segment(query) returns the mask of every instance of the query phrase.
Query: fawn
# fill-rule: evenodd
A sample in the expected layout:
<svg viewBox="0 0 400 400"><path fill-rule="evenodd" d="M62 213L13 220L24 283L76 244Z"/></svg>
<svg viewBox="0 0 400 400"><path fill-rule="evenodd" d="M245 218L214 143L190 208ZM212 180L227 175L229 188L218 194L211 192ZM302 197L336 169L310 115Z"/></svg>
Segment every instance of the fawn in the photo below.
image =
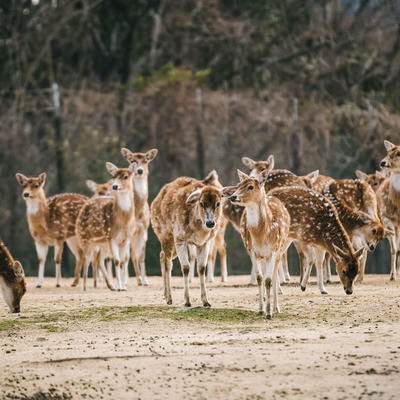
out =
<svg viewBox="0 0 400 400"><path fill-rule="evenodd" d="M17 173L16 178L19 184L23 186L22 194L27 206L27 219L30 233L34 240L39 264L38 278L36 287L40 288L43 283L45 263L49 246L54 246L54 258L56 265L56 285L58 288L61 284L61 260L64 242L66 241L71 251L74 255L76 259L74 286L78 283L79 275L77 277L79 260L79 248L75 231L75 223L79 212L81 208L87 201L88 197L80 194L70 193L59 194L46 198L44 190L44 186L46 181L46 173L42 173L37 177L27 177L21 173Z"/></svg>

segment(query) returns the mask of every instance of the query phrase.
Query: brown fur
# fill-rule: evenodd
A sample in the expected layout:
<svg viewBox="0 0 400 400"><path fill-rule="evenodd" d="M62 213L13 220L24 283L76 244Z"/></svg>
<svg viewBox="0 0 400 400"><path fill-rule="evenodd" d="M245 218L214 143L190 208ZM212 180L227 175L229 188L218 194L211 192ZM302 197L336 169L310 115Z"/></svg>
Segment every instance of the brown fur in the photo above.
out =
<svg viewBox="0 0 400 400"><path fill-rule="evenodd" d="M44 267L48 246L55 246L55 257L57 286L60 286L61 280L61 259L64 241L66 241L76 258L76 268L79 263L78 256L78 249L75 234L75 225L76 219L81 208L89 198L81 194L69 193L59 194L46 198L43 187L46 179L46 174L42 173L37 177L27 177L17 172L16 176L17 180L23 187L23 197L27 204L27 218L30 232L35 242L39 263L39 269L37 287L41 287L43 281Z"/></svg>
<svg viewBox="0 0 400 400"><path fill-rule="evenodd" d="M124 289L121 276L121 268L126 261L127 263L129 256L129 245L134 226L134 212L133 189L131 177L134 165L132 165L128 168L118 168L114 165L110 163L105 163L109 172L113 176L111 197L94 197L87 201L80 211L76 223L76 232L78 237L82 260L78 271L84 265L84 291L86 288L86 280L88 265L93 256L97 245L103 246L105 252L110 251L112 254L116 271L119 291ZM103 263L99 263L106 280L107 285L110 289L114 289L112 285L109 281L107 272L105 271Z"/></svg>
<svg viewBox="0 0 400 400"><path fill-rule="evenodd" d="M19 313L21 300L26 291L26 282L23 268L19 261L15 261L10 252L3 242L4 241L0 240L0 289L3 295L5 301L12 313Z"/></svg>
<svg viewBox="0 0 400 400"><path fill-rule="evenodd" d="M188 246L196 246L197 270L200 280L202 304L206 307L210 306L206 295L205 278L205 272L210 242L216 235L216 228L221 215L221 195L218 189L212 185L208 185L203 181L188 177L180 177L163 186L151 205L150 209L152 226L161 244L160 262L164 283L164 293L167 304L172 304L170 280L173 259L178 255L184 279L184 296L185 306L191 306L189 291L189 279L190 263L188 255Z"/></svg>
<svg viewBox="0 0 400 400"><path fill-rule="evenodd" d="M242 239L253 264L259 289L260 313L266 313L266 318L272 318L273 310L279 313L278 296L278 268L283 256L288 236L290 221L289 213L280 201L276 198L266 198L264 184L268 177L269 170L264 170L256 180L238 170L241 182L233 189L229 188L226 192L229 196L229 200L244 207L240 228ZM272 288L274 305L272 311L270 293ZM264 303L264 290L266 290L267 296L266 311Z"/></svg>
<svg viewBox="0 0 400 400"><path fill-rule="evenodd" d="M384 142L387 153L386 157L380 163L381 167L388 172L388 176L377 191L378 204L379 212L389 240L391 255L391 264L390 279L395 280L400 267L400 145L397 146L390 142L385 140Z"/></svg>
<svg viewBox="0 0 400 400"><path fill-rule="evenodd" d="M311 245L317 250L327 251L333 257L336 262L336 268L341 281L347 294L351 294L353 290L353 282L359 270L359 257L361 253L354 253L353 247L347 234L340 221L337 211L331 202L321 195L310 189L299 187L287 187L283 188L277 188L270 191L269 195L276 197L283 202L289 213L291 220L289 237L303 247L309 255L313 252L306 246ZM326 293L322 280L322 268L323 254L318 256L316 264L317 268L318 282L322 293ZM309 263L301 284L302 290L305 290L309 275L313 262L312 257L308 256Z"/></svg>
<svg viewBox="0 0 400 400"><path fill-rule="evenodd" d="M148 230L150 223L150 212L148 202L148 181L149 171L148 167L150 162L156 157L158 150L152 149L144 153L137 152L135 153L125 148L121 148L121 152L124 158L130 163L134 163L135 167L132 175L135 207L135 227L131 242L131 250L130 248L132 262L137 280L139 285L148 285L148 280L146 274L145 260L146 246L148 235Z"/></svg>

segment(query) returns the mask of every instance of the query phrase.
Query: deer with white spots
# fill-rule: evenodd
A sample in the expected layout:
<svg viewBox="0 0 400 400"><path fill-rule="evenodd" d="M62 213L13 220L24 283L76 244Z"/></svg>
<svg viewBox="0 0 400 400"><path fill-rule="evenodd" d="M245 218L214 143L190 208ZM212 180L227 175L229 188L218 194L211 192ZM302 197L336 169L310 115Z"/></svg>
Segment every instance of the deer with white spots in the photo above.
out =
<svg viewBox="0 0 400 400"><path fill-rule="evenodd" d="M388 171L388 177L381 185L377 191L378 205L380 215L386 231L390 246L391 258L391 264L390 279L395 280L400 267L400 145L395 145L385 139L384 143L387 153L386 157L381 160L380 165L382 169Z"/></svg>
<svg viewBox="0 0 400 400"><path fill-rule="evenodd" d="M135 216L135 227L131 241L130 253L137 281L139 285L147 285L149 284L146 272L145 259L146 247L148 236L148 230L150 223L150 212L148 202L148 194L149 164L156 157L158 150L152 149L144 153L136 152L132 152L128 149L122 147L121 152L124 158L130 163L135 165L132 175L134 196ZM125 276L128 277L128 271Z"/></svg>
<svg viewBox="0 0 400 400"><path fill-rule="evenodd" d="M367 182L357 179L342 179L338 180L334 180L325 186L321 193L330 200L336 208L341 222L354 246L355 249L363 248L364 250L361 259L360 271L357 279L360 283L363 278L368 251L373 251L376 247L379 241L383 238L384 230L378 214L377 198L376 194ZM330 266L329 259L326 263L327 278L330 279Z"/></svg>
<svg viewBox="0 0 400 400"><path fill-rule="evenodd" d="M87 201L88 197L80 194L70 193L65 193L59 194L46 198L44 187L46 180L46 173L42 173L37 177L27 177L21 173L17 173L16 178L19 184L23 186L22 195L26 203L27 211L27 218L30 234L34 240L39 264L38 278L36 287L40 288L43 283L45 264L49 246L54 246L54 258L56 266L56 285L58 288L61 284L61 262L63 247L65 240L76 259L75 276L73 286L76 286L79 280L79 247L76 236L75 229L75 223L79 212L81 208Z"/></svg>
<svg viewBox="0 0 400 400"><path fill-rule="evenodd" d="M108 254L108 251L112 255L116 271L117 285L117 290L125 290L125 284L120 272L124 270L124 264L129 261L129 247L134 228L135 220L132 177L135 164L131 164L128 168L119 168L107 161L106 167L112 178L112 197L102 196L90 198L82 208L78 216L76 223L76 231L79 242L82 262L79 268L84 267L83 278L83 289L86 290L86 281L88 265L93 257L95 250L100 250L101 254ZM107 286L112 290L114 289L103 262L99 263L102 272L106 280Z"/></svg>
<svg viewBox="0 0 400 400"><path fill-rule="evenodd" d="M171 285L172 260L178 256L184 280L184 305L189 308L191 304L189 293L189 274L190 270L189 251L189 246L194 246L196 250L197 271L199 276L201 293L201 300L204 307L211 307L206 294L205 275L206 267L210 247L210 243L217 233L216 227L221 216L221 193L215 186L205 184L209 176L203 180L187 177L180 177L162 187L150 206L151 220L152 226L161 244L160 262L164 285L164 294L167 304L172 304Z"/></svg>
<svg viewBox="0 0 400 400"><path fill-rule="evenodd" d="M15 261L10 252L3 242L4 241L0 240L0 288L4 300L12 313L19 313L21 300L26 291L26 282L23 267L19 261Z"/></svg>
<svg viewBox="0 0 400 400"><path fill-rule="evenodd" d="M306 266L301 283L301 290L305 290L313 264L316 264L318 286L321 293L327 293L323 281L322 269L325 251L329 253L336 263L336 269L346 293L350 295L353 291L353 282L359 270L360 258L363 249L355 252L349 237L340 221L336 208L329 200L320 194L308 188L287 186L270 190L268 195L278 198L288 210L291 219L289 234L289 238L295 242L297 247L301 248L306 258Z"/></svg>
<svg viewBox="0 0 400 400"><path fill-rule="evenodd" d="M290 223L290 215L279 199L266 195L264 185L270 170L264 170L257 178L253 178L238 170L240 182L237 186L224 188L223 192L231 202L241 205L244 209L240 224L240 231L243 242L252 261L252 266L255 271L259 292L259 312L268 319L272 318L273 312L279 312L278 291L278 268L286 249ZM273 301L271 306L271 288ZM265 301L265 291L267 296Z"/></svg>

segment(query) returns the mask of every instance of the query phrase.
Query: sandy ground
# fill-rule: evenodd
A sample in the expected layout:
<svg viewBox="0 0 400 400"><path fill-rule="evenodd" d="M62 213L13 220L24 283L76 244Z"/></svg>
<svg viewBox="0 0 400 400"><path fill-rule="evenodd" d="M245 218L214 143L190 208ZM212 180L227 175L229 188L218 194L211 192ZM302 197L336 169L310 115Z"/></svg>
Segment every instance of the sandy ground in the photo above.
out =
<svg viewBox="0 0 400 400"><path fill-rule="evenodd" d="M356 286L353 295L347 296L337 282L328 286L329 295L321 295L313 281L305 292L301 292L295 276L292 284L286 285L280 298L281 312L268 321L258 315L257 288L247 286L248 276L231 276L227 283L208 284L208 296L213 308L205 311L240 309L256 316L253 320L210 321L206 318L186 319L183 301L182 277L173 277L173 309L182 319L147 317L146 311L156 307L162 311L172 309L163 302L161 277L150 277L150 287L138 287L132 277L126 292L111 292L101 284L96 290L90 281L88 291L70 287L71 280L64 279L62 288L55 288L55 278L46 278L42 289L35 288L35 278L28 278L29 289L23 300L21 315L9 314L4 302L0 301L0 399L274 399L400 399L400 281L389 282L387 275L367 275L363 284ZM91 309L105 307L122 310L134 306L144 306L144 313L112 320L86 315ZM200 306L198 278L191 285L192 306Z"/></svg>

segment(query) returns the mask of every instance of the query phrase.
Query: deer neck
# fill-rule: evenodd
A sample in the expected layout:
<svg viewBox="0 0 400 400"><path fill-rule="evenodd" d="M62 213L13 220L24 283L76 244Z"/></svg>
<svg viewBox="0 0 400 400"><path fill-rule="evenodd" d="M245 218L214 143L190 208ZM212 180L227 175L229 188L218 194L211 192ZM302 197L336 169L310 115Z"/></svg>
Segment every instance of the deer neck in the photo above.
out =
<svg viewBox="0 0 400 400"><path fill-rule="evenodd" d="M48 206L47 206L45 197L44 196L42 197L36 197L32 199L30 198L26 199L27 213L28 217L33 217L37 216L38 217L42 215L48 214Z"/></svg>
<svg viewBox="0 0 400 400"><path fill-rule="evenodd" d="M334 247L334 246L338 247L345 253L350 255L352 247L350 239L344 229L340 222L338 220L338 226L332 228L330 231L326 233L327 237L326 238L326 242L330 248L330 252L333 258L337 261L339 257Z"/></svg>
<svg viewBox="0 0 400 400"><path fill-rule="evenodd" d="M389 192L389 197L393 203L398 204L400 204L400 171L397 171L397 170L392 172L389 179L390 179Z"/></svg>
<svg viewBox="0 0 400 400"><path fill-rule="evenodd" d="M263 203L263 202L258 203L254 202L249 202L246 206L246 212L247 226L254 229L259 228L267 224L271 217L269 212Z"/></svg>
<svg viewBox="0 0 400 400"><path fill-rule="evenodd" d="M128 213L132 211L133 205L133 199L132 192L129 190L120 190L122 191L118 191L115 195L115 199L119 209L123 212Z"/></svg>
<svg viewBox="0 0 400 400"><path fill-rule="evenodd" d="M134 195L135 207L142 208L144 203L146 203L148 199L148 182L147 177L137 177L133 180L134 190Z"/></svg>

